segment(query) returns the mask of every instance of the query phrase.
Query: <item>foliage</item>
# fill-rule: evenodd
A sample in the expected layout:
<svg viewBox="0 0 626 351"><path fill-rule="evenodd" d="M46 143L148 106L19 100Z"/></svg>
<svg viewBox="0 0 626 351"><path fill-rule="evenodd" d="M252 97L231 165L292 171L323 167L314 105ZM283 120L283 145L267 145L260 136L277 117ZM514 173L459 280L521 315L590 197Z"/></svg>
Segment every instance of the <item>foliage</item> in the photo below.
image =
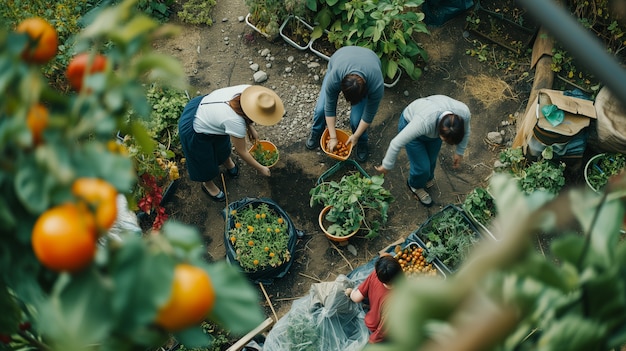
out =
<svg viewBox="0 0 626 351"><path fill-rule="evenodd" d="M216 0L187 0L183 5L183 10L178 12L178 16L182 22L196 25L203 24L209 26L213 25L213 20L211 16L211 10L216 6Z"/></svg>
<svg viewBox="0 0 626 351"><path fill-rule="evenodd" d="M359 172L348 175L344 175L339 182L335 181L323 182L310 190L310 206L312 207L316 204L332 207L326 215L326 220L333 223L327 230L332 234L338 236L345 236L360 228L367 231L366 238L373 238L377 236L381 226L387 222L389 205L394 199L389 190L383 188L384 178L383 174L370 177L364 177Z"/></svg>
<svg viewBox="0 0 626 351"><path fill-rule="evenodd" d="M542 191L551 194L557 194L565 184L564 170L566 164L562 163L555 164L552 160L552 147L548 146L542 153L542 157L537 161L533 162L529 162L524 155L521 147L515 148L508 148L499 153L500 166L494 168L494 172L506 172L512 174L520 187L526 194L530 194L536 191Z"/></svg>
<svg viewBox="0 0 626 351"><path fill-rule="evenodd" d="M138 9L160 22L165 22L169 19L171 12L171 7L174 3L174 0L137 0L137 5Z"/></svg>
<svg viewBox="0 0 626 351"><path fill-rule="evenodd" d="M619 153L606 153L608 154L603 154L593 161L590 160L591 164L586 169L586 177L587 181L592 188L597 190L603 188L611 177L616 175L626 170L626 155Z"/></svg>
<svg viewBox="0 0 626 351"><path fill-rule="evenodd" d="M9 340L8 348L26 347L47 350L83 350L98 344L100 349L130 350L157 348L171 335L153 323L159 310L169 299L175 265L184 262L201 268L209 274L215 290L217 302L208 318L234 333L246 333L264 320L257 293L245 276L227 263L205 263L202 237L195 228L171 221L166 222L161 230L143 238L123 230L119 235L121 241L106 240L98 246L95 259L83 271L56 273L43 267L32 252L31 239L34 222L47 210L63 203L77 201L70 187L80 176L104 179L121 194L128 195L137 180L132 160L120 150L110 151L118 131L132 136L146 153L151 153L154 145L142 124L126 119L129 109L148 116L150 109L143 84L166 82L180 89L186 88L182 66L171 57L152 52L152 41L172 32L173 26L163 26L137 11L133 1L126 1L117 6L105 8L76 38L76 51L106 52L110 64L104 71L87 76L82 92L68 94L53 87L42 72L42 66L25 64L19 57L26 43L25 36L0 29L0 120L0 143L3 156L0 160L0 222L0 309L4 312L0 322L3 340ZM39 102L50 111L49 123L43 132L41 143L35 144L26 122L27 112ZM176 339L191 347L210 343L210 338L195 326L173 334ZM18 326L30 324L27 332ZM102 236L108 234L102 230L98 234Z"/></svg>
<svg viewBox="0 0 626 351"><path fill-rule="evenodd" d="M472 190L466 197L462 205L463 210L469 213L480 223L487 227L488 227L497 214L497 210L495 206L495 201L486 188L478 187Z"/></svg>
<svg viewBox="0 0 626 351"><path fill-rule="evenodd" d="M234 227L229 229L229 239L230 243L234 248L237 255L236 258L243 269L250 272L271 267L276 267L290 260L290 253L287 246L289 238L288 229L285 219L281 217L264 202L255 207L251 204L246 207L231 211L234 223Z"/></svg>
<svg viewBox="0 0 626 351"><path fill-rule="evenodd" d="M269 38L276 38L279 34L279 28L287 14L284 2L281 0L244 0L250 14L250 22L258 29L262 32L268 35Z"/></svg>
<svg viewBox="0 0 626 351"><path fill-rule="evenodd" d="M426 245L426 260L431 263L436 257L454 272L458 268L466 259L479 239L478 233L471 227L469 221L459 210L450 205L431 217L417 232L418 237L424 241Z"/></svg>
<svg viewBox="0 0 626 351"><path fill-rule="evenodd" d="M422 71L416 64L421 60L427 60L427 53L413 37L419 33L430 33L423 21L425 15L417 10L424 0L383 0L379 1L369 0L365 1L357 0L345 1L335 1L321 1L320 8L315 19L317 24L312 35L312 39L320 37L325 28L329 31L328 38L336 47L356 45L369 48L375 52L381 60L383 73L385 77L392 79L396 77L397 70L401 67L411 79L416 80L421 76Z"/></svg>
<svg viewBox="0 0 626 351"><path fill-rule="evenodd" d="M200 347L188 348L184 345L180 345L171 351L219 351L223 350L228 346L230 346L230 338L231 336L229 332L220 328L220 326L213 322L207 321L201 323L201 325L204 333L212 336L214 340L213 340L212 344L207 347Z"/></svg>
<svg viewBox="0 0 626 351"><path fill-rule="evenodd" d="M626 174L615 176L600 194L583 187L571 188L554 197L536 193L529 196L523 193L508 174L496 174L491 179L489 188L493 193L499 210L497 218L500 242L485 242L475 250L465 266L455 274L454 279L421 281L405 280L395 287L389 298L389 333L388 345L367 345L366 351L417 350L497 350L501 351L526 350L600 350L619 349L626 341L626 299L626 241L620 238L620 228L626 219ZM538 252L533 244L540 233L554 231L561 234L552 244L549 252ZM569 229L581 227L584 234L573 234Z"/></svg>

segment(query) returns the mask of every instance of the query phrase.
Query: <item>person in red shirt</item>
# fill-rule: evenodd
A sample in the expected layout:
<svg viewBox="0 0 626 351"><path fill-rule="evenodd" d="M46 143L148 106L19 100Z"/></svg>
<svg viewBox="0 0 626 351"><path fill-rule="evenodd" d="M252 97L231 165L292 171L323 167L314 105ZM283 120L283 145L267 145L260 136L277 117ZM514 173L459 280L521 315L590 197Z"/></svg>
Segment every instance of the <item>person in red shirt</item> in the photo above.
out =
<svg viewBox="0 0 626 351"><path fill-rule="evenodd" d="M366 314L364 320L367 327L371 333L369 339L369 343L377 343L383 341L385 337L383 305L392 287L392 282L402 274L402 268L396 259L387 252L377 260L375 264L375 268L359 286L357 289L348 288L345 292L348 297L353 301L358 303L367 298L369 301L369 310Z"/></svg>

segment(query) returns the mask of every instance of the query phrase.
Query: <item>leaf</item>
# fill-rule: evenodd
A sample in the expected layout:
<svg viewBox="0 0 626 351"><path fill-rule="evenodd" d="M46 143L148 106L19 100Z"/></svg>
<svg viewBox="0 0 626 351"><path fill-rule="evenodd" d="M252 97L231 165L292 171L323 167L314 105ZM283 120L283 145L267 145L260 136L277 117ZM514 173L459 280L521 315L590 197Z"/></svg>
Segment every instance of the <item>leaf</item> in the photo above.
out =
<svg viewBox="0 0 626 351"><path fill-rule="evenodd" d="M162 233L169 241L172 245L188 251L192 251L204 245L200 239L200 234L196 228L171 220L165 223L162 228Z"/></svg>

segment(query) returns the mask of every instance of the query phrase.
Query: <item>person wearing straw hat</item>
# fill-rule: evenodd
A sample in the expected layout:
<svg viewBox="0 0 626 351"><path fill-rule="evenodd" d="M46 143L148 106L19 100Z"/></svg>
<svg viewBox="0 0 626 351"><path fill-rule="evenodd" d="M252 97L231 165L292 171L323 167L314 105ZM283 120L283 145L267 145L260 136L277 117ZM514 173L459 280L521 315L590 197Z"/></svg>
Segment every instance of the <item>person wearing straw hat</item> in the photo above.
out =
<svg viewBox="0 0 626 351"><path fill-rule="evenodd" d="M416 99L405 108L400 116L398 126L398 133L391 141L380 166L375 166L376 170L382 173L386 173L394 167L397 156L401 148L405 147L410 166L407 186L416 198L425 206L431 206L433 202L431 196L426 190L434 185L434 174L437 158L443 142L450 145L457 145L453 159L453 168L458 168L462 160L470 135L470 122L471 114L468 106L464 103L444 95L433 95L424 98Z"/></svg>
<svg viewBox="0 0 626 351"><path fill-rule="evenodd" d="M195 97L185 106L178 124L180 139L186 161L189 176L192 181L200 182L201 188L211 199L217 202L225 201L225 193L212 181L219 173L219 166L224 165L228 176L233 179L239 177L239 168L231 157L232 145L241 158L265 177L271 175L270 169L256 161L247 150L245 139L246 135L251 142L258 140L258 134L252 123L267 126L274 125L280 121L284 115L285 111L282 100L273 90L260 86L244 84L215 90L207 95Z"/></svg>
<svg viewBox="0 0 626 351"><path fill-rule="evenodd" d="M305 144L310 151L320 147L320 138L327 126L330 138L328 149L333 152L338 143L335 129L337 104L340 92L350 104L350 127L353 134L349 138L345 144L351 143L356 149L356 159L360 162L366 162L369 152L367 130L375 117L384 94L384 81L381 62L375 52L368 48L356 46L345 46L336 51L330 58L327 71L323 80L319 96L314 110L312 127L308 138Z"/></svg>

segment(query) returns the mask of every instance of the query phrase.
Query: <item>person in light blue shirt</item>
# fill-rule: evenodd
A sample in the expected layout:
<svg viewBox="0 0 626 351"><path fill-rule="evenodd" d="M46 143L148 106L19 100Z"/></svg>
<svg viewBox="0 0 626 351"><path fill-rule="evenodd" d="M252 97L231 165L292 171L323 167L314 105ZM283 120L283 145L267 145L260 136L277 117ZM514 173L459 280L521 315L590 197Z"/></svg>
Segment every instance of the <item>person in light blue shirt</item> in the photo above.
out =
<svg viewBox="0 0 626 351"><path fill-rule="evenodd" d="M356 159L361 162L366 161L369 154L367 129L375 117L384 94L384 81L381 62L376 53L367 48L356 46L347 46L339 49L330 57L327 72L323 80L322 86L314 112L312 129L306 143L307 149L314 150L320 146L320 138L327 126L330 138L328 149L333 152L337 144L336 125L336 116L337 104L340 91L351 106L350 121L351 135L347 142L356 146Z"/></svg>
<svg viewBox="0 0 626 351"><path fill-rule="evenodd" d="M463 158L470 134L470 122L471 114L467 105L450 97L442 95L433 95L428 97L418 99L409 104L400 115L398 126L398 134L391 140L381 165L374 168L379 172L386 173L394 167L397 156L401 148L405 147L410 165L409 178L407 182L408 187L421 203L427 206L432 205L432 199L426 190L434 185L434 172L438 155L443 141L451 145L456 145L456 151L453 158L453 168L458 168Z"/></svg>

